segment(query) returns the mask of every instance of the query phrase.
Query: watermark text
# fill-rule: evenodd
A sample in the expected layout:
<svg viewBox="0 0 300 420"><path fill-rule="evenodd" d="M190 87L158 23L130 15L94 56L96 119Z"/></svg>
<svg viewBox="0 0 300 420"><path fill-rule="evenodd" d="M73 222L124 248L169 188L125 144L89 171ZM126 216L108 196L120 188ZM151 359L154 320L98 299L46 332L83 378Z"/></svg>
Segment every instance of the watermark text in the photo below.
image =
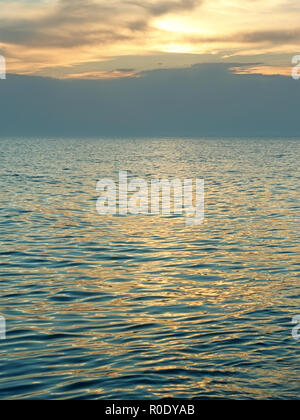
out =
<svg viewBox="0 0 300 420"><path fill-rule="evenodd" d="M5 340L6 338L6 321L4 317L0 316L0 340Z"/></svg>
<svg viewBox="0 0 300 420"><path fill-rule="evenodd" d="M116 184L114 180L106 178L98 181L96 190L102 194L97 201L97 211L99 215L119 215L124 216L129 215L157 215L162 214L163 216L178 215L184 215L186 218L186 225L199 225L203 223L204 219L204 179L198 179L194 180L190 179L175 179L171 181L167 179L154 179L146 181L145 179L135 178L129 180L127 171L119 171L119 180Z"/></svg>
<svg viewBox="0 0 300 420"><path fill-rule="evenodd" d="M6 63L5 56L4 58L1 54L0 56L0 80L5 80L6 78Z"/></svg>
<svg viewBox="0 0 300 420"><path fill-rule="evenodd" d="M292 58L292 64L294 64L294 67L292 69L292 76L294 80L299 80L300 78L300 55L297 55Z"/></svg>
<svg viewBox="0 0 300 420"><path fill-rule="evenodd" d="M292 329L292 336L296 341L300 340L300 315L296 316L294 316L292 322L292 323L297 325Z"/></svg>

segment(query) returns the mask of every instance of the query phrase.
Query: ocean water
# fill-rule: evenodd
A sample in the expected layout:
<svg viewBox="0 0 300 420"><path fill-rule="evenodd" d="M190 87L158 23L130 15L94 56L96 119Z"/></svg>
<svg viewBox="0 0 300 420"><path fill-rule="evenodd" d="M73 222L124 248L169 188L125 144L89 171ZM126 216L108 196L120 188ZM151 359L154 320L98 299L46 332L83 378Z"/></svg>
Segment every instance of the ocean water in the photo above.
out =
<svg viewBox="0 0 300 420"><path fill-rule="evenodd" d="M0 182L1 198L0 221L0 314L7 319L7 340L0 340L0 398L81 399L238 398L298 399L300 387L300 342L292 338L292 318L300 313L300 234L299 230L300 140L285 139L22 139L0 139ZM139 216L118 217L99 216L96 210L96 182L102 177L117 178L119 170L128 170L130 177L153 178L205 178L206 219L202 226L186 226L183 217Z"/></svg>

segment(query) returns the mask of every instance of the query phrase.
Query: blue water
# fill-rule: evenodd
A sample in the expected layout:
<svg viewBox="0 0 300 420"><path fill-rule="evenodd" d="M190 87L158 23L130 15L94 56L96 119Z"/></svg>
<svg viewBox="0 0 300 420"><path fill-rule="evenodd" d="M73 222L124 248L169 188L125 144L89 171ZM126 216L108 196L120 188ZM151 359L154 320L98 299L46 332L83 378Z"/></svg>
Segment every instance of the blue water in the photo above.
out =
<svg viewBox="0 0 300 420"><path fill-rule="evenodd" d="M178 139L111 139L0 139L0 179L1 199L0 222L0 314L7 320L7 340L0 340L0 398L26 398L155 399L164 397L183 398L299 398L300 344L292 338L292 318L300 313L300 241L299 228L300 140ZM206 220L202 226L186 226L183 217L140 216L117 217L99 216L96 211L96 182L102 177L117 178L119 170L128 170L131 177L151 178L204 178L206 183Z"/></svg>

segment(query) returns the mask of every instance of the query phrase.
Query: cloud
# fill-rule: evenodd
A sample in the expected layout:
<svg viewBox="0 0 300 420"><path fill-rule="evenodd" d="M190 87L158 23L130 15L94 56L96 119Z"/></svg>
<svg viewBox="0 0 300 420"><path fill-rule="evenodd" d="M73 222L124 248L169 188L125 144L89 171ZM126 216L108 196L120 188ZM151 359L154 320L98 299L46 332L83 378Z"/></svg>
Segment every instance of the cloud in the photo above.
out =
<svg viewBox="0 0 300 420"><path fill-rule="evenodd" d="M95 136L99 137L158 136L211 136L226 137L239 136L274 137L299 136L299 118L298 111L300 83L289 77L274 76L270 77L254 74L235 75L230 69L238 64L229 63L225 65L217 64L204 64L184 69L168 69L145 72L139 77L93 80L62 80L34 77L8 75L7 81L0 81L0 116L1 136Z"/></svg>
<svg viewBox="0 0 300 420"><path fill-rule="evenodd" d="M186 37L184 41L188 41L192 43L224 43L241 44L245 43L250 44L259 44L268 43L273 45L280 44L280 45L285 44L285 45L298 43L300 40L300 30L292 30L288 31L279 29L278 30L268 31L254 31L250 32L248 31L231 34L223 36L198 36Z"/></svg>
<svg viewBox="0 0 300 420"><path fill-rule="evenodd" d="M152 15L157 16L161 16L173 12L191 11L197 7L202 3L202 0L171 0L169 1L157 1L153 3L140 1L139 2L129 1L128 4L133 4L145 10Z"/></svg>
<svg viewBox="0 0 300 420"><path fill-rule="evenodd" d="M56 6L52 8L41 17L38 13L37 16L29 19L18 16L10 19L0 18L0 40L5 43L12 44L16 44L31 47L59 47L63 48L74 47L89 44L103 44L116 41L132 39L129 35L122 33L120 25L111 26L116 19L116 5L112 6L107 2L98 2L90 0L59 0ZM125 9L120 5L120 13ZM131 27L129 22L128 25L124 24L123 27ZM34 6L38 8L43 6Z"/></svg>
<svg viewBox="0 0 300 420"><path fill-rule="evenodd" d="M36 17L26 17L6 18L0 17L0 38L1 42L35 47L39 46L73 47L88 44L104 44L111 42L134 39L135 35L129 31L145 31L148 27L149 15L160 16L173 11L191 10L202 2L199 0L183 0L173 1L137 2L124 0L115 2L90 0L59 0L56 7L49 8L49 13L42 15L36 12ZM38 9L46 6L30 6Z"/></svg>
<svg viewBox="0 0 300 420"><path fill-rule="evenodd" d="M283 30L277 29L279 30L266 31L260 30L262 31L255 31L237 35L236 38L239 42L254 43L264 43L266 42L274 44L283 44L299 42L300 40L300 30Z"/></svg>
<svg viewBox="0 0 300 420"><path fill-rule="evenodd" d="M231 69L234 73L239 74L255 74L273 76L278 76L278 75L282 76L291 77L292 73L292 69L291 66L272 66L256 65L258 66L252 65L248 65L250 66L242 66L232 67Z"/></svg>
<svg viewBox="0 0 300 420"><path fill-rule="evenodd" d="M140 73L132 69L115 69L117 70L107 71L97 71L91 72L71 73L69 74L65 77L63 77L67 79L90 80L109 80L127 78L135 78L140 77Z"/></svg>
<svg viewBox="0 0 300 420"><path fill-rule="evenodd" d="M146 56L165 52L180 53L232 55L236 54L250 55L288 52L295 54L300 41L299 30L300 7L297 0L274 0L256 1L250 0L152 0L44 0L38 1L2 0L0 22L0 53L6 56L9 71L21 74L37 74L61 76L60 72L63 67L70 69L69 74L74 75L73 67L83 63L86 67L82 71L86 74L90 73L89 64L126 56ZM91 72L102 72L101 67Z"/></svg>

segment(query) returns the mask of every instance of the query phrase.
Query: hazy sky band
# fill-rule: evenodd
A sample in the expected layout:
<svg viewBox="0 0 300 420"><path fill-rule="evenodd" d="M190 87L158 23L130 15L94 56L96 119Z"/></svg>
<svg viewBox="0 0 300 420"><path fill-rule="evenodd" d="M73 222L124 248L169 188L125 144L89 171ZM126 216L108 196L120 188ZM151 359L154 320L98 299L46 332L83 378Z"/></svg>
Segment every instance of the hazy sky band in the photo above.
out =
<svg viewBox="0 0 300 420"><path fill-rule="evenodd" d="M242 57L247 57L248 62L264 65L277 66L281 74L286 74L286 68L289 64L288 57L297 53L300 39L299 21L300 15L300 5L298 0L141 0L65 0L18 1L2 0L0 16L0 53L7 57L9 72L20 74L37 74L58 77L88 77L92 74L96 78L110 78L129 77L142 70L165 67L176 67L205 61L203 57L210 56L220 62L228 60L240 62ZM136 65L135 57L144 57Z"/></svg>

